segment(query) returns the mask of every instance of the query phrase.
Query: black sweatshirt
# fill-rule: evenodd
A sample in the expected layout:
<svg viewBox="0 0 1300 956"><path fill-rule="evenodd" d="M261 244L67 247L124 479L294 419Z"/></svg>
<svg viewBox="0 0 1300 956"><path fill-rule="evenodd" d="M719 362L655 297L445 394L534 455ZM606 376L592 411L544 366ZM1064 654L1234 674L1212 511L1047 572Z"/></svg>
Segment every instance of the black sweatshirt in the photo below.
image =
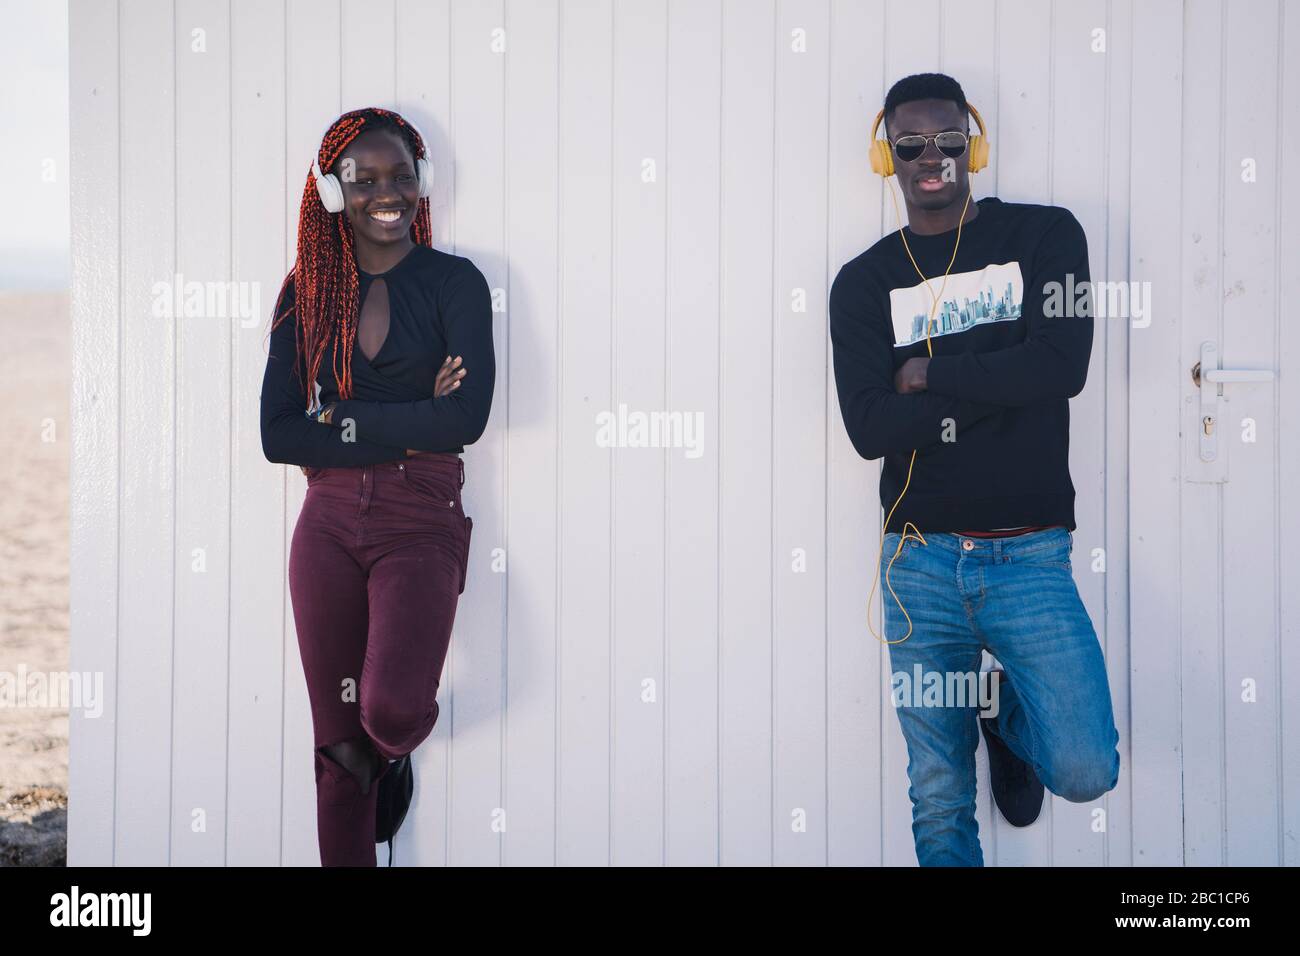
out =
<svg viewBox="0 0 1300 956"><path fill-rule="evenodd" d="M382 278L389 294L389 324L387 336L372 361L366 359L359 342L354 342L351 369L354 398L340 401L333 366L333 341L327 347L317 378L320 406L338 402L329 425L306 418L307 404L303 370L294 371L296 314L285 319L272 331L261 396L261 435L264 454L270 461L320 467L357 466L404 459L406 449L458 453L479 438L487 424L493 394L495 373L490 292L483 276L469 260L417 244L397 265L378 275L358 270L360 304L375 279ZM447 356L461 356L466 373L459 388L440 398L433 398L437 372ZM294 307L295 293L290 279L282 309ZM349 419L354 423L350 442L344 427Z"/></svg>
<svg viewBox="0 0 1300 956"><path fill-rule="evenodd" d="M909 357L927 357L925 324L933 303L896 230L842 267L830 291L830 324L835 378L843 420L854 447L865 459L884 458L880 482L881 505L887 515L904 487L913 448L917 456L909 487L886 530L900 533L908 520L923 532L993 529L1060 524L1074 531L1074 489L1068 469L1069 399L1083 390L1094 336L1086 237L1076 218L1062 207L1004 202L989 196L978 201L978 215L962 226L960 246L944 285L958 230L918 236L905 226L907 243L939 302L929 331L933 357L928 366L926 391L901 395L894 390L894 373Z"/></svg>

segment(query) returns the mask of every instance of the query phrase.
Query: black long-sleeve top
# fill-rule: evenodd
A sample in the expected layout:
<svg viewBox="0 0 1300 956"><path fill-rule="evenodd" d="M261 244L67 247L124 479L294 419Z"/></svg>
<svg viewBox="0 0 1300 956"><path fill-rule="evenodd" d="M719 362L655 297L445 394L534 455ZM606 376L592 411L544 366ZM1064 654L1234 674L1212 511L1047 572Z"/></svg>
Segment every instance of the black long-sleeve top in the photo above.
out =
<svg viewBox="0 0 1300 956"><path fill-rule="evenodd" d="M906 229L907 243L940 302L929 330L932 349L925 392L897 394L893 374L908 358L928 356L925 333L932 302L896 230L842 267L829 294L834 373L843 420L854 447L865 459L884 458L879 493L886 514L904 487L913 448L917 454L910 485L886 530L900 533L908 520L922 530L957 531L1060 524L1074 530L1074 490L1068 468L1069 400L1083 389L1091 352L1093 329L1086 237L1076 218L1062 207L1003 202L991 196L979 201L977 217L963 225L959 247L945 286L944 277L958 232L919 236Z"/></svg>
<svg viewBox="0 0 1300 956"><path fill-rule="evenodd" d="M354 342L351 370L354 398L340 401L330 342L317 377L320 406L337 402L329 425L306 418L307 398L301 365L295 375L295 314L285 319L272 331L261 395L261 435L264 454L270 461L319 467L357 466L403 459L407 449L458 453L482 435L490 412L495 376L491 297L485 278L470 260L417 244L400 262L382 274L359 273L359 302L363 302L372 282L379 277L387 287L389 306L388 334L372 360L367 360L358 342ZM437 372L448 356L461 356L466 373L458 389L437 399L433 397ZM290 279L282 308L292 309L296 295Z"/></svg>

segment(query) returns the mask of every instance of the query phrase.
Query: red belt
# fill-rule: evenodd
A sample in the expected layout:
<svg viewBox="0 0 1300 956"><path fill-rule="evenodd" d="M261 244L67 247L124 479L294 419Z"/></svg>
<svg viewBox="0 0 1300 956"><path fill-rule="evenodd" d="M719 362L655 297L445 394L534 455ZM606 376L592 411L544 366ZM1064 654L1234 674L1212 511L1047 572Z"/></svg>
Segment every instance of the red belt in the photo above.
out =
<svg viewBox="0 0 1300 956"><path fill-rule="evenodd" d="M1010 536L1016 536L1055 527L1065 527L1062 525L1051 525L1049 526L1034 526L1016 529L997 531L958 531L953 533L969 537L988 538Z"/></svg>

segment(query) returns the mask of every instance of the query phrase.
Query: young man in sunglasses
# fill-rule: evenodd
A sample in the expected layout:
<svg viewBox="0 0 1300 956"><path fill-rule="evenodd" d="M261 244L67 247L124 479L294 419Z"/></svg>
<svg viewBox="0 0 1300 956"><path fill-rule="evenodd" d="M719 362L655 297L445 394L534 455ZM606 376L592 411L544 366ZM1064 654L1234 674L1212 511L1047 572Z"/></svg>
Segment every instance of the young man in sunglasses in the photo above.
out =
<svg viewBox="0 0 1300 956"><path fill-rule="evenodd" d="M959 83L944 74L920 74L902 79L889 90L883 112L886 140L875 160L887 176L891 162L906 204L908 226L884 237L841 269L830 293L830 330L839 403L849 438L864 459L884 459L879 490L886 516L879 578L897 714L906 740L916 852L921 865L984 865L977 826L975 753L982 728L987 743L995 802L1009 823L1024 827L1038 818L1044 787L1072 802L1094 801L1117 784L1120 763L1107 676L1098 639L1073 581L1071 558L1075 492L1068 469L1069 400L1084 387L1093 337L1087 246L1079 221L1063 207L970 198L969 171L982 165L984 144L970 139L967 104ZM983 648L1000 661L994 707L976 690Z"/></svg>

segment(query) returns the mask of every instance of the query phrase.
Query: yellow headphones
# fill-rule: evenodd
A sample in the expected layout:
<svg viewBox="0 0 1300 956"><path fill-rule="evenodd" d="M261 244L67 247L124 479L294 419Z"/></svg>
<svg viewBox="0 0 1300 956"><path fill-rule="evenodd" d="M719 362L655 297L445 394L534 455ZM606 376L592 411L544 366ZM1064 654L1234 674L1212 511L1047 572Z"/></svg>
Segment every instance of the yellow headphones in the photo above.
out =
<svg viewBox="0 0 1300 956"><path fill-rule="evenodd" d="M924 546L928 544L912 522L905 522L898 546L885 572L886 584L908 623L907 634L895 641L889 641L876 632L871 622L871 607L883 557L884 539L889 522L909 487L916 456L914 448L903 488L882 524L878 561L869 596L867 621L869 629L880 642L890 645L903 642L911 635L913 628L911 619L889 580L890 571L911 531ZM936 310L959 247L963 222L971 197L968 181L968 192L959 222L952 256L943 277L944 281L937 296L929 284L929 280L920 269L911 252L901 225L901 216L893 189L889 189L899 224L899 236L916 271L932 296L932 306L926 326L926 341L928 356L933 357L930 334ZM884 115L883 109L878 113L872 128L870 158L873 171L886 178L894 174L892 147L887 139L876 139L876 133ZM968 170L973 173L987 167L989 148L986 129L978 111L968 102L967 107L980 129L980 134L968 139Z"/></svg>
<svg viewBox="0 0 1300 956"><path fill-rule="evenodd" d="M885 112L882 108L875 119L870 136L872 141L869 154L871 166L874 172L885 177L894 176L893 155L892 146L888 139L876 138L877 132L883 120ZM989 146L986 128L979 113L973 105L968 102L967 109L976 122L981 133L969 138L967 150L968 154L968 168L971 173L977 172L986 167L988 162Z"/></svg>

